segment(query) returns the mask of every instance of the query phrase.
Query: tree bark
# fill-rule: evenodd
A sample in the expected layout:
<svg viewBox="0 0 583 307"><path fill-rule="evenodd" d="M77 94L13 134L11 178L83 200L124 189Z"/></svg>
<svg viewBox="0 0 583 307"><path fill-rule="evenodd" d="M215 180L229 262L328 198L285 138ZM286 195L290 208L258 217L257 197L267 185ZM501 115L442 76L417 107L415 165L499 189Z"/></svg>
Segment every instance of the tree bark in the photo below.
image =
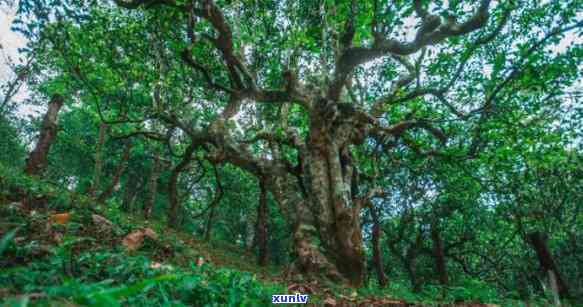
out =
<svg viewBox="0 0 583 307"><path fill-rule="evenodd" d="M420 228L418 232L414 243L410 244L410 245L407 251L405 260L406 264L406 269L410 278L411 283L413 288L413 292L417 293L421 291L422 283L417 273L417 258L422 245L423 239L423 233Z"/></svg>
<svg viewBox="0 0 583 307"><path fill-rule="evenodd" d="M256 223L253 223L253 221L247 217L242 215L241 220L245 225L245 229L244 244L245 248L249 251L252 251L255 246L257 245L256 242L256 236L255 238L256 230Z"/></svg>
<svg viewBox="0 0 583 307"><path fill-rule="evenodd" d="M296 179L289 175L277 174L276 176L270 177L267 183L269 191L271 192L278 206L286 218L290 223L292 230L293 246L292 255L295 259L290 266L289 274L300 274L307 277L316 276L326 277L334 281L341 282L346 280L332 261L321 250L318 245L319 237L314 215L310 210L306 200L300 191Z"/></svg>
<svg viewBox="0 0 583 307"><path fill-rule="evenodd" d="M96 145L95 154L94 176L93 179L89 194L91 197L95 197L97 191L100 187L101 183L101 175L103 166L102 159L102 151L103 145L105 141L105 135L108 128L108 125L102 122L99 127L98 141Z"/></svg>
<svg viewBox="0 0 583 307"><path fill-rule="evenodd" d="M448 275L446 258L445 256L443 242L441 238L439 227L435 222L431 227L432 251L432 255L434 262L435 268L438 275L440 284L446 286L449 284L449 279Z"/></svg>
<svg viewBox="0 0 583 307"><path fill-rule="evenodd" d="M290 223L293 230L293 249L292 256L294 260L289 271L290 274L300 274L306 277L324 277L336 282L341 282L357 287L363 284L366 269L362 242L360 222L360 203L351 193L353 167L347 145L340 145L328 126L329 121L321 119L311 120L308 139L300 144L299 163L294 175L285 164L278 164L279 157L260 166L267 169L258 168L256 164L241 161L241 154L229 153L225 156L230 162L242 167L259 177L264 176L268 188L280 209Z"/></svg>
<svg viewBox="0 0 583 307"><path fill-rule="evenodd" d="M178 195L178 188L177 186L180 173L183 172L190 163L194 152L196 147L194 143L191 143L186 149L180 162L172 169L168 184L169 202L168 218L168 222L171 227L178 227L178 213L180 205L180 201Z"/></svg>
<svg viewBox="0 0 583 307"><path fill-rule="evenodd" d="M552 271L555 276L559 292L559 295L563 298L570 298L570 292L567 285L564 280L558 268L550 250L547 244L544 234L538 231L537 231L527 234L527 241L530 243L537 255L541 268L546 275L548 271Z"/></svg>
<svg viewBox="0 0 583 307"><path fill-rule="evenodd" d="M148 184L148 194L144 202L143 209L145 219L150 219L152 209L156 201L158 189L158 179L160 174L161 168L161 163L159 155L155 154L154 158L154 162L149 179Z"/></svg>
<svg viewBox="0 0 583 307"><path fill-rule="evenodd" d="M373 257L373 261L377 275L378 282L380 287L385 287L387 284L387 278L385 274L382 259L382 252L380 248L380 236L381 232L379 218L377 211L373 207L370 203L369 209L372 219L373 224L372 231L372 243Z"/></svg>
<svg viewBox="0 0 583 307"><path fill-rule="evenodd" d="M421 285L422 283L417 273L417 258L419 254L423 240L423 233L420 229L415 239L415 243L411 244L407 250L407 255L405 259L407 272L409 274L409 278L413 287L413 292L417 293L417 292L421 291Z"/></svg>
<svg viewBox="0 0 583 307"><path fill-rule="evenodd" d="M133 201L137 193L138 185L138 180L134 174L130 172L127 176L127 180L125 181L123 198L122 199L122 210L126 211L127 212L132 212L133 205Z"/></svg>
<svg viewBox="0 0 583 307"><path fill-rule="evenodd" d="M326 261L352 286L357 287L362 285L366 271L361 233L360 216L360 201L355 201L351 189L353 167L350 160L350 153L347 147L339 144L340 137L333 131L333 127L327 126L331 121L327 118L316 117L311 121L307 145L307 164L305 184L308 189L308 209L306 214L312 213L315 217L316 234L325 252ZM319 248L311 244L312 251Z"/></svg>
<svg viewBox="0 0 583 307"><path fill-rule="evenodd" d="M56 94L51 97L48 105L48 109L43 118L39 139L34 148L29 154L26 163L24 172L28 175L40 176L45 170L47 166L48 156L51 147L57 135L58 129L57 120L58 122L58 114L64 103L64 98L60 95ZM18 190L15 194L25 196L22 200L24 208L30 208L43 206L46 202L46 197L37 198L32 196L21 190Z"/></svg>
<svg viewBox="0 0 583 307"><path fill-rule="evenodd" d="M204 240L208 242L211 240L212 230L213 225L214 221L216 207L219 203L221 199L223 194L223 190L221 181L219 173L217 167L213 165L214 176L215 174L216 186L215 195L210 206L210 210L205 227L205 233Z"/></svg>
<svg viewBox="0 0 583 307"><path fill-rule="evenodd" d="M44 116L41 128L39 139L34 149L30 153L26 161L25 173L29 175L39 175L46 169L47 163L47 159L50 148L57 134L58 126L57 127L58 114L64 103L64 98L60 95L56 94L52 96L48 105L48 109Z"/></svg>
<svg viewBox="0 0 583 307"><path fill-rule="evenodd" d="M289 272L307 277L325 277L333 281L345 283L357 287L363 284L366 268L362 242L360 220L360 200L351 191L354 169L348 147L350 143L344 134L354 131L353 127L346 127L339 133L329 124L334 122L320 115L319 111L315 111L311 114L308 138L301 141L297 135L293 141L298 148L298 165L291 171L289 163L272 151L273 159L256 158L244 144L237 143L227 132L223 121L214 122L208 130L212 138L215 134L220 141L220 149L209 158L215 163L227 162L246 170L255 176L265 178L268 190L273 196L279 208L290 222L293 233L293 263Z"/></svg>
<svg viewBox="0 0 583 307"><path fill-rule="evenodd" d="M127 166L127 162L129 159L132 144L129 140L125 145L121 160L115 170L111 181L105 189L97 198L97 202L102 203L110 197L116 189L118 185L120 179Z"/></svg>
<svg viewBox="0 0 583 307"><path fill-rule="evenodd" d="M404 233L405 229L405 225L401 224L399 231L399 238L388 241L388 246L391 252L400 260L404 267L410 280L414 292L420 292L422 283L418 276L416 263L419 252L422 246L423 240L423 234L421 229L418 230L414 242L407 242L407 248L404 254L402 249L397 246L398 242L402 240ZM411 220L409 218L403 223L410 223Z"/></svg>
<svg viewBox="0 0 583 307"><path fill-rule="evenodd" d="M103 147L103 143L105 143L105 136L108 126L104 122L99 125L99 134L97 138L97 143L95 146L95 163L93 173L93 180L89 189L89 195L94 198L101 185L101 172L103 169L103 152L102 154Z"/></svg>
<svg viewBox="0 0 583 307"><path fill-rule="evenodd" d="M261 267L267 265L268 261L268 214L267 191L264 182L260 181L260 191L259 204L257 210L257 216L256 233L255 238L257 243L258 251L258 263Z"/></svg>
<svg viewBox="0 0 583 307"><path fill-rule="evenodd" d="M207 219L205 227L204 241L209 242L210 242L212 234L212 229L214 224L215 210L216 209L214 204L213 204L210 209Z"/></svg>

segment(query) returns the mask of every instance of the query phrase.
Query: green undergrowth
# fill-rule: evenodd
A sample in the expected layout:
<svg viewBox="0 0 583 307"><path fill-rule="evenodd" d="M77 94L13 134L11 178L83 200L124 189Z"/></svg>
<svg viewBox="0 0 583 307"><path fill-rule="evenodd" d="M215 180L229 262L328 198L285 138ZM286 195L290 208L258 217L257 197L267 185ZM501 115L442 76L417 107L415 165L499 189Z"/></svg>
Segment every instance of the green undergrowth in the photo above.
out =
<svg viewBox="0 0 583 307"><path fill-rule="evenodd" d="M73 194L54 185L14 173L0 165L0 304L4 306L257 306L270 304L272 294L285 293L286 286L270 281L271 271L254 265L253 255L240 256L243 252L225 243L208 243L197 240L190 235L167 228L163 223L134 218L117 209L115 203L100 207L92 204L89 198ZM152 228L158 235L159 241L147 240L139 250L129 253L121 243L124 236L135 229ZM22 191L36 197L46 196L47 210L24 211L19 203L9 199L14 191ZM48 224L51 214L69 212L72 218L64 225ZM101 215L113 223L111 229L103 229L91 222L94 214Z"/></svg>
<svg viewBox="0 0 583 307"><path fill-rule="evenodd" d="M237 266L236 261L218 248L209 249L202 243L194 244L194 240L185 243L176 232L167 231L160 234L160 242L147 242L137 252L128 253L120 243L120 234L153 224L115 224L118 230L106 235L91 227L81 224L85 218L82 210L73 210L73 218L65 225L52 225L51 231L39 232L49 217L38 212L31 218L29 214L6 214L5 210L17 210L8 205L3 205L1 224L19 225L3 235L5 243L0 246L2 254L0 280L0 295L6 306L64 306L68 305L111 306L131 305L136 306L255 306L269 303L272 293L285 293L285 287L260 278L264 272L257 268L248 272L231 268ZM214 258L224 261L216 265L212 262ZM59 242L51 242L58 233ZM204 263L196 262L202 256ZM118 222L124 220L118 217Z"/></svg>
<svg viewBox="0 0 583 307"><path fill-rule="evenodd" d="M144 220L143 218L119 211L113 214L117 215L120 222L127 225L141 225L141 227L149 227L166 239L169 243L171 241L176 252L174 256L171 260L178 265L184 265L193 259L200 257L206 262L210 262L215 266L219 266L252 273L257 275L261 279L271 279L277 276L281 268L274 266L263 267L256 265L256 255L249 251L229 243L221 241L213 241L207 242L201 238L197 238L196 235L168 227L167 224L158 220Z"/></svg>
<svg viewBox="0 0 583 307"><path fill-rule="evenodd" d="M4 303L9 306L20 306L34 298L34 305L41 306L78 305L103 306L119 306L123 305L144 306L253 306L266 304L273 293L282 293L282 286L259 282L253 274L222 268L218 268L205 264L199 267L193 263L190 267L179 267L173 266L153 268L154 263L149 257L142 255L132 257L116 251L103 250L78 254L72 263L80 269L77 273L69 274L63 272L63 259L57 254L31 263L24 267L17 267L5 270L0 277L0 283L9 287L2 290L12 294Z"/></svg>
<svg viewBox="0 0 583 307"><path fill-rule="evenodd" d="M416 306L454 306L457 302L494 303L503 306L525 306L515 297L503 297L486 283L470 279L461 285L453 287L425 286L421 292L413 293L407 282L393 279L388 287L380 289L373 281L367 286L356 290L321 281L284 281L280 278L282 267L261 267L255 264L255 254L225 242L206 242L189 233L170 228L165 223L155 220L146 220L124 212L114 203L99 206L86 196L74 194L53 184L25 176L0 164L0 305L8 306L262 306L271 304L271 294L283 294L296 291L287 291L290 284L305 284L312 304L321 305L329 298L341 306L365 306L368 301L381 305L380 301L416 302ZM147 228L154 230L159 237L158 241L146 240L142 248L129 253L122 244L123 237L132 231ZM46 198L46 209L26 211L12 198L15 192ZM72 218L64 225L49 225L48 221L53 213L69 212ZM105 217L114 226L103 230L91 220L95 214ZM531 302L531 306L546 306L552 301L550 295Z"/></svg>

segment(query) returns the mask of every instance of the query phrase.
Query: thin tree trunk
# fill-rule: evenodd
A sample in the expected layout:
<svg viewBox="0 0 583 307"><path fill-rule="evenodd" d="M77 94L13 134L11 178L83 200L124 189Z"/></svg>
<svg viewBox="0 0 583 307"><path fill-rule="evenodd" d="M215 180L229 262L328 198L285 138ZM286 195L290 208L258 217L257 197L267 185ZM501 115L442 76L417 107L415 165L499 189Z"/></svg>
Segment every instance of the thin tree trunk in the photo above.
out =
<svg viewBox="0 0 583 307"><path fill-rule="evenodd" d="M264 181L260 181L260 191L259 204L257 210L257 218L256 233L255 238L257 243L258 249L258 264L262 266L267 265L268 261L268 213L267 192Z"/></svg>
<svg viewBox="0 0 583 307"><path fill-rule="evenodd" d="M178 219L178 214L180 203L178 196L178 190L177 186L180 173L183 172L190 163L192 159L192 156L196 148L195 144L191 143L187 148L183 156L181 161L172 169L168 184L169 202L168 218L168 222L171 227L177 227Z"/></svg>
<svg viewBox="0 0 583 307"><path fill-rule="evenodd" d="M124 147L124 149L121 160L115 170L111 181L104 191L98 196L97 201L100 203L102 203L110 197L113 193L118 185L120 179L127 166L127 162L129 159L132 143L128 140Z"/></svg>
<svg viewBox="0 0 583 307"><path fill-rule="evenodd" d="M94 176L93 179L89 194L91 197L95 197L97 191L100 187L101 183L101 176L103 165L102 155L102 151L103 145L105 141L105 135L108 128L107 124L101 122L99 129L98 141L96 145L95 154Z"/></svg>
<svg viewBox="0 0 583 307"><path fill-rule="evenodd" d="M29 175L40 175L45 169L47 165L47 159L50 148L57 134L58 127L57 124L58 114L64 102L64 98L56 93L52 97L49 103L47 112L45 113L42 124L39 139L34 149L30 153L26 162L25 173Z"/></svg>
<svg viewBox="0 0 583 307"><path fill-rule="evenodd" d="M256 239L255 235L256 229L256 223L254 224L251 219L246 216L241 216L241 220L245 225L245 240L244 244L245 248L249 251L252 251L253 249L256 245Z"/></svg>
<svg viewBox="0 0 583 307"><path fill-rule="evenodd" d="M570 298L570 293L568 287L559 271L555 261L544 237L543 233L536 231L527 235L527 239L535 251L536 253L542 270L546 273L549 271L553 272L555 276L558 288L559 294L562 298Z"/></svg>
<svg viewBox="0 0 583 307"><path fill-rule="evenodd" d="M417 274L416 261L423 242L423 234L421 230L418 230L414 243L409 243L407 250L403 256L402 251L397 245L400 240L393 240L389 241L389 248L394 255L399 258L405 268L408 275L414 292L419 292L421 289L421 282ZM399 232L399 238L401 238L404 233L404 228L401 228Z"/></svg>
<svg viewBox="0 0 583 307"><path fill-rule="evenodd" d="M124 186L124 192L122 200L122 210L126 211L127 212L132 212L133 202L134 198L137 193L138 184L138 180L134 174L130 172L127 176L127 179Z"/></svg>
<svg viewBox="0 0 583 307"><path fill-rule="evenodd" d="M440 284L446 286L450 283L449 282L447 267L443 244L440 233L439 226L435 222L431 228L432 250L432 254L435 266L436 271L438 275Z"/></svg>
<svg viewBox="0 0 583 307"><path fill-rule="evenodd" d="M159 154L156 153L154 157L154 162L149 179L148 184L148 194L144 202L143 210L145 219L150 219L152 209L156 201L158 189L158 179L160 174L161 168L161 163L160 159Z"/></svg>
<svg viewBox="0 0 583 307"><path fill-rule="evenodd" d="M418 276L417 271L417 258L422 245L423 239L423 234L421 230L419 230L416 237L415 242L411 244L407 252L406 261L407 270L413 287L413 292L420 292L422 283Z"/></svg>
<svg viewBox="0 0 583 307"><path fill-rule="evenodd" d="M214 222L215 212L215 208L214 204L213 204L210 209L208 217L206 222L205 229L204 241L209 242L210 242L212 234L212 229Z"/></svg>
<svg viewBox="0 0 583 307"><path fill-rule="evenodd" d="M560 307L561 305L560 296L556 277L552 270L549 270L548 273L549 277L549 281L552 293L555 306Z"/></svg>
<svg viewBox="0 0 583 307"><path fill-rule="evenodd" d="M223 191L221 181L217 167L213 166L214 173L216 181L216 186L215 195L210 206L210 210L205 228L204 240L208 242L211 240L212 230L215 214L215 210L221 199L223 194Z"/></svg>
<svg viewBox="0 0 583 307"><path fill-rule="evenodd" d="M48 109L44 116L38 141L26 160L25 170L24 170L27 175L41 176L47 166L48 156L51 147L57 135L58 129L57 120L58 122L58 114L64 103L64 98L57 94L52 96L48 105ZM22 201L25 208L31 208L41 206L47 201L43 198L45 197L36 198L21 191L17 191L15 194L20 195L24 195L24 199Z"/></svg>
<svg viewBox="0 0 583 307"><path fill-rule="evenodd" d="M369 203L369 209L372 219L373 224L372 231L372 243L373 257L373 261L377 275L378 282L380 287L385 287L387 284L387 278L385 274L382 259L382 252L380 248L380 234L381 232L379 218L378 214L374 207Z"/></svg>

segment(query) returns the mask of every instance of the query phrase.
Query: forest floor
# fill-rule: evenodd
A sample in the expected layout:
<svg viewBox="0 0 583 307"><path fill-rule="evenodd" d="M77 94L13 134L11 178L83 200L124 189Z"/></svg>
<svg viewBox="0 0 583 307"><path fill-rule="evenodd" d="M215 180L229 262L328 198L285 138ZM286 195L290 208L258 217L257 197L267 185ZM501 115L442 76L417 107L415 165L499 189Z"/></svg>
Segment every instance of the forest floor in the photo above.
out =
<svg viewBox="0 0 583 307"><path fill-rule="evenodd" d="M390 295L366 292L337 286L319 281L293 281L283 278L281 273L285 268L272 266L258 267L253 253L226 242L207 242L197 239L194 235L173 229L157 221L147 221L116 210L75 209L64 213L32 211L24 210L20 203L0 203L0 233L3 237L0 247L0 254L4 253L0 266L0 299L7 306L81 306L86 305L99 306L135 305L150 304L160 306L206 305L211 306L247 306L270 305L272 294L310 294L308 305L331 306L496 306L476 303L447 303L431 301L417 301L397 299ZM181 292L199 293L196 298Z"/></svg>
<svg viewBox="0 0 583 307"><path fill-rule="evenodd" d="M476 300L465 288L461 300L441 290L431 295L410 293L407 283L395 280L383 289L373 286L354 289L318 280L293 280L285 277L286 268L279 266L258 267L255 254L230 242L215 241L207 242L193 234L171 228L166 224L156 220L147 220L121 210L114 204L98 205L91 199L40 181L12 174L0 167L0 306L252 306L271 305L271 296L275 294L309 294L308 305L317 306L497 306L487 304L491 299ZM35 210L25 209L21 201L12 197L16 191L37 195L46 206L37 206ZM519 302L500 299L496 304L518 306Z"/></svg>

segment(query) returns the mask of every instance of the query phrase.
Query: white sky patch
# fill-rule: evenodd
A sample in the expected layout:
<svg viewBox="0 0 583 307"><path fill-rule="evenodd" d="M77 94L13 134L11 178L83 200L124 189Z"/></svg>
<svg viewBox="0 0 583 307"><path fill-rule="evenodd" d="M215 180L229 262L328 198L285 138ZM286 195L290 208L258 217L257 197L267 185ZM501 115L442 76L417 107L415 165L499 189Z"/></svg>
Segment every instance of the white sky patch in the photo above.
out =
<svg viewBox="0 0 583 307"><path fill-rule="evenodd" d="M489 64L485 64L483 67L482 71L484 75L488 78L490 78L493 71L493 65Z"/></svg>
<svg viewBox="0 0 583 307"><path fill-rule="evenodd" d="M18 49L25 47L27 40L25 37L18 33L11 31L11 27L15 18L16 8L16 4L10 7L4 4L0 6L0 84L14 80L15 75L11 68L12 65L17 64L23 64L24 58L18 54ZM25 84L16 95L12 99L20 103L17 113L22 117L38 114L43 108L36 106L22 103L31 95L26 86Z"/></svg>
<svg viewBox="0 0 583 307"><path fill-rule="evenodd" d="M4 5L0 5L0 44L2 44L2 58L0 58L0 80L3 81L9 76L10 72L7 61L10 57L14 61L20 62L18 55L18 48L23 47L26 43L26 39L21 35L10 30L16 12L16 8L11 8Z"/></svg>
<svg viewBox="0 0 583 307"><path fill-rule="evenodd" d="M0 5L0 44L2 48L0 51L0 82L4 82L10 80L14 75L9 67L9 63L21 63L22 59L18 55L18 48L23 47L26 43L26 39L21 35L10 30L10 28L14 19L15 9L13 8L9 8L4 5Z"/></svg>

